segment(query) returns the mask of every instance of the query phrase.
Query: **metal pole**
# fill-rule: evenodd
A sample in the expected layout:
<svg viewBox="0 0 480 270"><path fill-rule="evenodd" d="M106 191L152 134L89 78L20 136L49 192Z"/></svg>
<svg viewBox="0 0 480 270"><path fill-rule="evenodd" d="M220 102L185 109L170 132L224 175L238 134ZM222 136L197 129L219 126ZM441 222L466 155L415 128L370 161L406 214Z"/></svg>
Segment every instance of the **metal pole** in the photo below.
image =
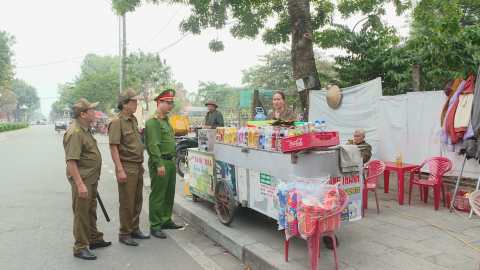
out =
<svg viewBox="0 0 480 270"><path fill-rule="evenodd" d="M119 22L119 92L123 91L122 90L122 36L121 38L122 30L122 23L121 16L118 16Z"/></svg>
<svg viewBox="0 0 480 270"><path fill-rule="evenodd" d="M464 156L462 167L459 175L457 181L455 189L452 200L450 206L450 210L448 211L452 212L453 208L453 204L457 193L458 191L459 186L462 174L463 174L464 166L466 161L467 153L465 153Z"/></svg>
<svg viewBox="0 0 480 270"><path fill-rule="evenodd" d="M123 17L123 78L127 84L127 79L126 62L127 53L126 42L126 14L124 14Z"/></svg>

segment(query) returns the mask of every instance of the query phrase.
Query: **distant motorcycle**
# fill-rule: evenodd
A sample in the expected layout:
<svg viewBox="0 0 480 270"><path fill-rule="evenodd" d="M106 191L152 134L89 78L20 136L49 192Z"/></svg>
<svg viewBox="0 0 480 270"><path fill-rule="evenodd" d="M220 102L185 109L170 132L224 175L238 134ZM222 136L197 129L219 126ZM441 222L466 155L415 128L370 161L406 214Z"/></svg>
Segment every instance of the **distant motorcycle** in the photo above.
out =
<svg viewBox="0 0 480 270"><path fill-rule="evenodd" d="M92 135L94 135L98 132L96 128L94 127L92 127L91 130Z"/></svg>
<svg viewBox="0 0 480 270"><path fill-rule="evenodd" d="M197 148L198 146L198 138L194 137L190 137L184 136L182 137L180 137L176 145L176 157L178 158L183 155L186 155L187 153L187 149L190 148Z"/></svg>

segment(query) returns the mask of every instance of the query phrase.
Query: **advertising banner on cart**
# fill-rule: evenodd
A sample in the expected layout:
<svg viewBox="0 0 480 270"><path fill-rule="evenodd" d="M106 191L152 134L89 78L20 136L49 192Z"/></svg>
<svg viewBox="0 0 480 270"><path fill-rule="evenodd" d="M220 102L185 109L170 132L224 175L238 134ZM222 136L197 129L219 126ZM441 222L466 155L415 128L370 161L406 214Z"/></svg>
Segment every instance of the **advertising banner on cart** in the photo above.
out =
<svg viewBox="0 0 480 270"><path fill-rule="evenodd" d="M278 219L279 202L278 201L277 190L278 184L280 180L273 176L249 170L250 188L250 192L249 207L263 214L275 219Z"/></svg>
<svg viewBox="0 0 480 270"><path fill-rule="evenodd" d="M190 177L189 178L190 192L194 194L199 197L214 201L214 188L216 181L215 182L214 166L215 162L213 156L192 151L189 151L188 156L188 164Z"/></svg>
<svg viewBox="0 0 480 270"><path fill-rule="evenodd" d="M347 193L349 201L346 207L341 214L340 219L341 223L358 220L362 218L362 182L359 174L351 177L342 176L338 177L333 177L329 180L331 184L335 184L339 183L339 187Z"/></svg>
<svg viewBox="0 0 480 270"><path fill-rule="evenodd" d="M234 165L224 162L216 160L215 163L215 167L216 179L223 179L227 181L230 185L232 188L234 196L237 196L236 187L236 180L235 165Z"/></svg>

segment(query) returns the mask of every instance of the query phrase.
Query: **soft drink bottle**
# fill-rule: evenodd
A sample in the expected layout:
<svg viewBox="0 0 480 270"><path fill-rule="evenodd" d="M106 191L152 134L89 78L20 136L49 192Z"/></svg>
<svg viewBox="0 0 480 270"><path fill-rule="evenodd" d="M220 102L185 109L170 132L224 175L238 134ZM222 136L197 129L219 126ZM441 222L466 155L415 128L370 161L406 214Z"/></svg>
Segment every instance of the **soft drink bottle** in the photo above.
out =
<svg viewBox="0 0 480 270"><path fill-rule="evenodd" d="M262 128L263 129L259 129L259 149L264 149L265 143L265 138L264 129Z"/></svg>
<svg viewBox="0 0 480 270"><path fill-rule="evenodd" d="M327 132L328 131L325 121L322 121L321 124L321 128L322 132Z"/></svg>
<svg viewBox="0 0 480 270"><path fill-rule="evenodd" d="M271 149L276 151L277 150L276 146L277 140L277 132L278 132L277 130L273 130L272 134L271 135Z"/></svg>
<svg viewBox="0 0 480 270"><path fill-rule="evenodd" d="M257 130L254 130L254 148L258 148L257 149L259 148L259 144L260 134L259 129L255 129Z"/></svg>
<svg viewBox="0 0 480 270"><path fill-rule="evenodd" d="M315 123L314 128L315 126L315 132L321 132L321 126L320 121L316 120Z"/></svg>
<svg viewBox="0 0 480 270"><path fill-rule="evenodd" d="M264 135L264 149L266 150L270 150L271 148L271 127L267 127L265 130Z"/></svg>

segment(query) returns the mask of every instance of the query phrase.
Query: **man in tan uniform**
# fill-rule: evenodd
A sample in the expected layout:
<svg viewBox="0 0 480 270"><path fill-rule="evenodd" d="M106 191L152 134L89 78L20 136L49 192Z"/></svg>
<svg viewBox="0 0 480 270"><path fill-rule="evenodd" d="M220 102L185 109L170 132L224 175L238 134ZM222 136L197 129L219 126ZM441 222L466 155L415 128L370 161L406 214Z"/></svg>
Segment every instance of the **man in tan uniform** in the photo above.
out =
<svg viewBox="0 0 480 270"><path fill-rule="evenodd" d="M110 246L112 242L105 242L103 238L103 233L97 230L96 222L97 218L96 214L97 202L97 188L100 175L102 160L96 141L92 135L90 126L95 120L95 114L93 108L99 103L97 102L92 104L82 97L73 106L73 112L75 116L75 120L68 128L63 139L63 143L65 151L67 167L66 174L71 185L72 195L72 205L74 216L74 221L73 232L75 240L73 251L75 257L87 260L95 260L97 257L88 250L87 245L92 250L97 248Z"/></svg>
<svg viewBox="0 0 480 270"><path fill-rule="evenodd" d="M142 164L144 160L144 154L143 145L138 127L138 123L136 118L133 114L137 109L137 100L142 97L136 95L132 89L128 89L121 92L118 99L119 102L117 107L120 111L109 125L108 130L111 155L116 167L116 173L118 185L119 199L120 204L119 209L120 224L119 233L119 242L129 246L138 246L138 243L132 239L149 239L150 235L145 235L140 231L139 224L139 217L141 212L143 199L142 193L143 189L143 180L144 168Z"/></svg>

